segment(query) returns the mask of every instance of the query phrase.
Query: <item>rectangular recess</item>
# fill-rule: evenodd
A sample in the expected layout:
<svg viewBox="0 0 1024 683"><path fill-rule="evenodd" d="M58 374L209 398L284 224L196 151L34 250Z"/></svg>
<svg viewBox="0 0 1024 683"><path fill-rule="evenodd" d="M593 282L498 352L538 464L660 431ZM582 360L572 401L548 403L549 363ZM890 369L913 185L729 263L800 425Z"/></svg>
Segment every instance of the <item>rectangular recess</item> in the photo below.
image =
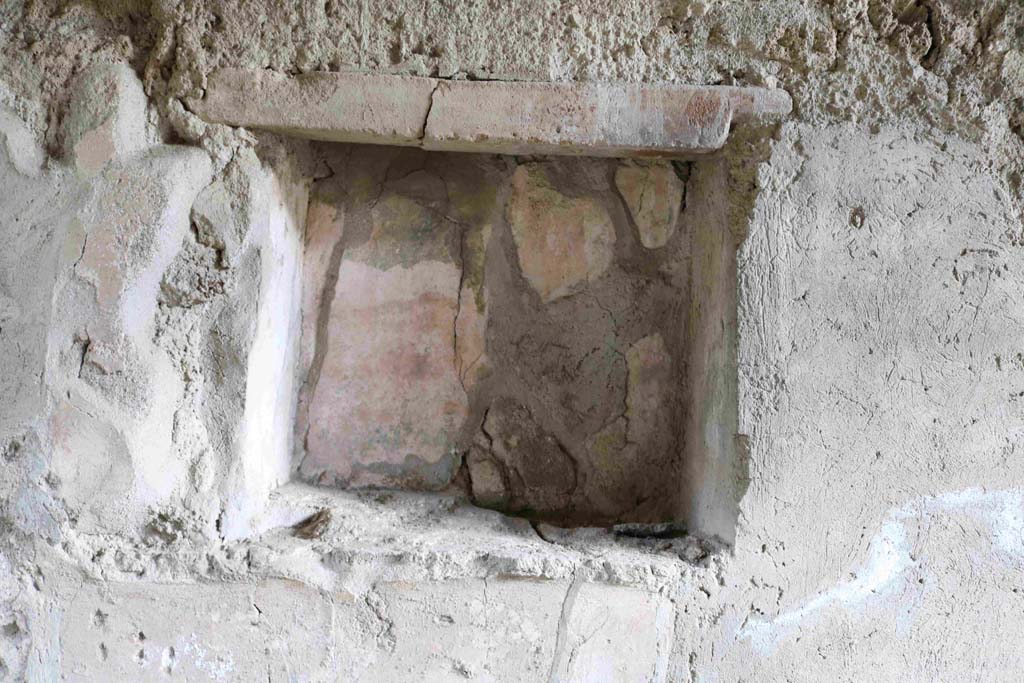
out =
<svg viewBox="0 0 1024 683"><path fill-rule="evenodd" d="M697 310L734 306L735 284L719 282L722 271L692 264L695 254L707 259L714 248L733 259L733 241L712 236L727 231L721 206L693 193L723 193L724 174L707 173L699 184L692 177L699 165L656 161L532 158L453 154L394 147L324 144L317 147L333 174L312 187L306 232L296 477L317 483L352 488L372 487L466 493L479 505L568 526L687 521L692 509L692 489L683 480L718 476L719 470L685 463L687 459L728 460L729 454L706 454L688 444L688 425L703 425L688 374L708 337L691 326L722 322ZM717 365L700 387L728 380Z"/></svg>

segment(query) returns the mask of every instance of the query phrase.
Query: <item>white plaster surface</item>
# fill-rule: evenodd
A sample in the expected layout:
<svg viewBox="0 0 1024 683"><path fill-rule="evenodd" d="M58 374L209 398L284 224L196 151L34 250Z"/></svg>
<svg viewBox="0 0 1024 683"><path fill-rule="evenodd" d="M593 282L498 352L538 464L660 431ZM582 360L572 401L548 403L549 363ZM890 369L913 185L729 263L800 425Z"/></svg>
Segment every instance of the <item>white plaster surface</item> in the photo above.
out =
<svg viewBox="0 0 1024 683"><path fill-rule="evenodd" d="M301 284L303 257L302 251L306 204L306 188L301 180L268 172L260 173L252 191L258 202L252 209L257 218L252 238L259 246L258 304L253 341L247 361L242 432L233 467L236 481L225 493L226 505L221 531L225 538L236 539L250 534L250 521L271 490L287 482L290 472L295 405L298 390L297 377L298 342L301 331Z"/></svg>

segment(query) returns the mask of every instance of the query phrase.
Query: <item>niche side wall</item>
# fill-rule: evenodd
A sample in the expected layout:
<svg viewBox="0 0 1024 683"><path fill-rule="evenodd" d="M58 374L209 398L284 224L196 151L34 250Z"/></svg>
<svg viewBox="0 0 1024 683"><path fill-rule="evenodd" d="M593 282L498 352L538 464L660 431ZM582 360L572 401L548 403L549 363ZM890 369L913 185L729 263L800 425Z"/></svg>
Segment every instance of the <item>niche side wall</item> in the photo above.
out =
<svg viewBox="0 0 1024 683"><path fill-rule="evenodd" d="M702 230L693 230L690 307L687 321L688 349L688 374L685 388L687 408L679 517L694 532L732 542L735 537L740 499L745 491L747 478L742 456L742 438L738 433L736 330L737 312L737 239L730 228L729 211L730 192L727 163L723 158L695 161L685 218L709 226Z"/></svg>
<svg viewBox="0 0 1024 683"><path fill-rule="evenodd" d="M245 537L253 530L272 490L289 480L298 384L296 375L302 317L302 287L304 234L308 200L308 183L289 158L272 170L263 168L252 180L252 196L256 202L251 214L255 219L252 238L256 246L257 295L251 346L245 359L244 410L233 446L223 490L223 516L220 521L220 533L229 540Z"/></svg>

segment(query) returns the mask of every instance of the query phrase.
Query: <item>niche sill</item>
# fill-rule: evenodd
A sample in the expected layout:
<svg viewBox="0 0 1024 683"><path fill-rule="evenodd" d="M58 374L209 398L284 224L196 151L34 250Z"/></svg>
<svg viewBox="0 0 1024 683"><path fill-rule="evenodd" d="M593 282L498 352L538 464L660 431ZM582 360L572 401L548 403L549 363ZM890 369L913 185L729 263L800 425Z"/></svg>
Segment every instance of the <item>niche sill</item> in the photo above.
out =
<svg viewBox="0 0 1024 683"><path fill-rule="evenodd" d="M388 490L345 491L290 481L273 492L253 541L271 550L278 559L273 569L284 575L317 583L316 577L306 575L310 548L320 560L316 570L342 576L357 574L363 569L384 574L390 580L482 578L496 577L547 580L579 578L657 590L678 583L696 571L713 568L727 548L724 543L685 534L666 534L662 527L651 528L652 536L638 535L639 528L632 525L611 528L583 527L564 529L531 524L527 520L476 507L463 496ZM314 538L303 538L295 529L302 521L327 510L327 521ZM321 575L319 583L331 581Z"/></svg>

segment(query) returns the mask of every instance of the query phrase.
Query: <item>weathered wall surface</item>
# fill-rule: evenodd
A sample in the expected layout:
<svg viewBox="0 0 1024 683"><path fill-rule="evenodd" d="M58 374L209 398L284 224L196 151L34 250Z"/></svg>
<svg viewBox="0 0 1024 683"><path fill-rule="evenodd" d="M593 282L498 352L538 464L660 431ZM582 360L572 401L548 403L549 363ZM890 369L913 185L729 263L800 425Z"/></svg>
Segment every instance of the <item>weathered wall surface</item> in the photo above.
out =
<svg viewBox="0 0 1024 683"><path fill-rule="evenodd" d="M737 576L727 583L722 599L744 603L728 586L757 585L747 612L723 619L722 626L740 645L726 660L750 647L735 663L752 677L801 678L812 660L815 679L1009 679L1021 668L1020 654L996 634L1020 629L1019 595L1024 546L1019 450L1021 441L1020 364L1002 360L1018 343L1023 316L1014 301L1022 285L1016 266L1020 225L1003 186L986 172L987 160L968 145L916 141L901 130L883 129L867 138L851 125L814 130L801 126L784 127L780 148L758 174L763 188L740 259L740 432L750 436L751 488L741 507L745 525L737 536Z"/></svg>
<svg viewBox="0 0 1024 683"><path fill-rule="evenodd" d="M1024 9L1013 1L666 2L509 4L382 2L5 3L0 12L0 170L5 190L0 206L0 454L0 677L12 680L652 680L1017 680L1024 665L1016 635L1024 628L1024 350L1022 346ZM267 245L293 255L309 178L328 174L272 140L200 122L185 109L185 98L202 96L206 73L225 65L294 72L322 69L498 79L658 81L781 85L794 96L790 122L733 139L726 151L733 192L731 228L738 242L738 447L746 486L733 550L714 557L678 538L627 550L596 537L587 544L483 513L419 499L343 499L349 511L313 542L293 537L284 526L323 506L332 493L284 490L262 509L227 511L227 501L280 484L280 452L265 470L249 471L244 458L247 398L253 349L281 358L259 324L284 309L260 307L259 282L292 282L296 261L267 260ZM107 73L114 90L74 113L74 86L84 74ZM146 102L115 72L89 70L106 63L129 64L141 75Z"/></svg>

